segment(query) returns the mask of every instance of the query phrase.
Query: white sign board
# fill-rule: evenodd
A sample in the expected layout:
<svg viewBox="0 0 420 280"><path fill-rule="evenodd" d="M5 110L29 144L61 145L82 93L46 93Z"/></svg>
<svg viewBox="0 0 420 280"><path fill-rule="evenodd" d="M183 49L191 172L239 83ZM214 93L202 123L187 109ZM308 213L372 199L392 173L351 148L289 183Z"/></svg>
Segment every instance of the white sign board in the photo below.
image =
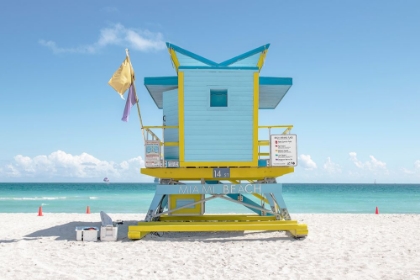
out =
<svg viewBox="0 0 420 280"><path fill-rule="evenodd" d="M160 145L160 141L146 141L145 146L145 166L148 167L161 167Z"/></svg>
<svg viewBox="0 0 420 280"><path fill-rule="evenodd" d="M167 160L169 161L165 161L165 167L170 167L168 168L175 167L179 167L179 161L175 160Z"/></svg>
<svg viewBox="0 0 420 280"><path fill-rule="evenodd" d="M278 135L270 135L270 166L297 166L297 136L294 134L282 134Z"/></svg>

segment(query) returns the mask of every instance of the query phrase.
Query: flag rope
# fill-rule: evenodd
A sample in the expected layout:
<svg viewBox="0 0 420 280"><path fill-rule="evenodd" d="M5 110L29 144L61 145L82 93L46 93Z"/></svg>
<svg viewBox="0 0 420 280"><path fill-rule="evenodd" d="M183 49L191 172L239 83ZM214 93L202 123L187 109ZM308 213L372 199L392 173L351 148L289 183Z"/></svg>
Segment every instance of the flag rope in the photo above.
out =
<svg viewBox="0 0 420 280"><path fill-rule="evenodd" d="M143 124L141 114L139 103L139 99L137 93L135 85L135 81L133 75L132 76L132 81L133 89L135 94L136 100L137 109L140 123L140 126L144 140L145 142L147 139L145 137ZM127 49L125 49L126 53L127 58L128 57L130 64L131 69L133 69L133 67L131 63L131 60L129 54L129 50Z"/></svg>

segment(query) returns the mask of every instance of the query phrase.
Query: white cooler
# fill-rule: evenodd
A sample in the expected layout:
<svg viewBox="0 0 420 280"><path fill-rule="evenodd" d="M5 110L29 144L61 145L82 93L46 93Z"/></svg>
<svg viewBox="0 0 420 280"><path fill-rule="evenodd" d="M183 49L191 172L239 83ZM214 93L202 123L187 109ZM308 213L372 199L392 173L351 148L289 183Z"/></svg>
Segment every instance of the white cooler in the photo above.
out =
<svg viewBox="0 0 420 280"><path fill-rule="evenodd" d="M83 226L85 227L76 227L76 240L79 241L98 241L99 231L98 227L89 227Z"/></svg>
<svg viewBox="0 0 420 280"><path fill-rule="evenodd" d="M118 232L118 227L116 226L102 226L100 232L100 240L103 241L115 241L117 240Z"/></svg>
<svg viewBox="0 0 420 280"><path fill-rule="evenodd" d="M118 228L113 222L110 216L105 213L106 212L101 211L100 214L101 218L101 222L100 239L102 241L115 241L117 240L118 232ZM121 223L122 225L122 220Z"/></svg>

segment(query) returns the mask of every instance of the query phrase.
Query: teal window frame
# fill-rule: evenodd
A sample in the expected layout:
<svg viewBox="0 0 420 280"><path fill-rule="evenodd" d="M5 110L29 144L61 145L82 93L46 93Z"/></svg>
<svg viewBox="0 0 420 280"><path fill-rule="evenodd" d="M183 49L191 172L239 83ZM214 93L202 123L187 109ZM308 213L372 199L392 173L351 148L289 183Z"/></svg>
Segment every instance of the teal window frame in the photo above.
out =
<svg viewBox="0 0 420 280"><path fill-rule="evenodd" d="M217 108L229 107L228 106L228 90L226 89L210 89L210 107Z"/></svg>

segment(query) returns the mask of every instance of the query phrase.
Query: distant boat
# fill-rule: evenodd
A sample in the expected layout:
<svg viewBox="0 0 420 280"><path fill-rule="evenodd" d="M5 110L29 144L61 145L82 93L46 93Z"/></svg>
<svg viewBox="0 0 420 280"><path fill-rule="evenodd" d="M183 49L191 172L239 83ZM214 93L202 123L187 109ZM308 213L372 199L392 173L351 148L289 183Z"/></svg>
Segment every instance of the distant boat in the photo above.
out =
<svg viewBox="0 0 420 280"><path fill-rule="evenodd" d="M103 180L104 182L109 183L109 180L106 176Z"/></svg>

